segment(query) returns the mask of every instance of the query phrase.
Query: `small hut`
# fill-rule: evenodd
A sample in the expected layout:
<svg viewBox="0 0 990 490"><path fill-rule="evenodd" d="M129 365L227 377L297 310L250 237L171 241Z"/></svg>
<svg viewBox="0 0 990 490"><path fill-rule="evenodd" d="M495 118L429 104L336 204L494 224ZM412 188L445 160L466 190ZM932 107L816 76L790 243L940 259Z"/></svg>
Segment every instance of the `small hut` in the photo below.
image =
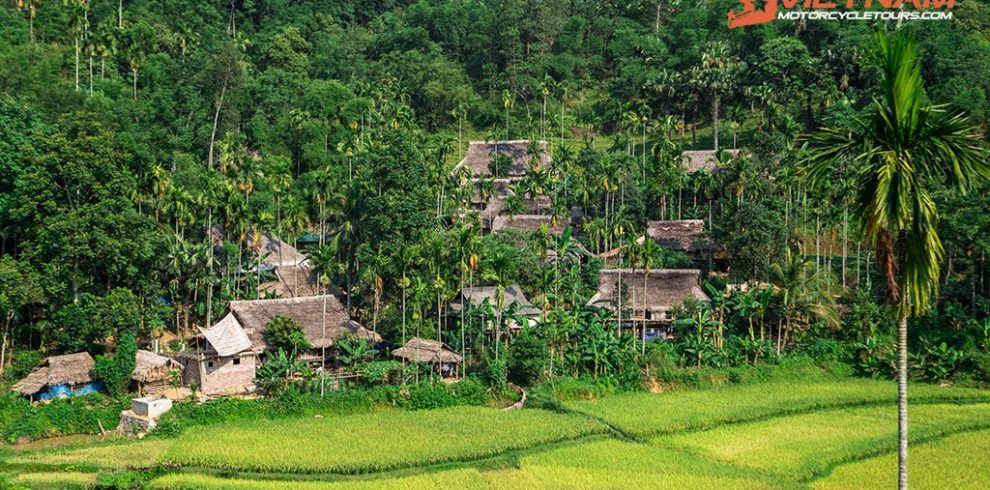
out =
<svg viewBox="0 0 990 490"><path fill-rule="evenodd" d="M437 368L441 374L452 372L456 373L456 368L463 360L462 356L455 352L442 342L415 337L410 339L400 348L393 350L392 356L412 362L419 362L432 365Z"/></svg>
<svg viewBox="0 0 990 490"><path fill-rule="evenodd" d="M163 356L144 350L138 350L136 356L136 364L130 378L137 384L137 391L140 396L154 395L170 386L174 376L179 376L180 381L183 370L182 364L171 358Z"/></svg>
<svg viewBox="0 0 990 490"><path fill-rule="evenodd" d="M28 397L32 400L48 400L92 393L102 390L102 384L94 379L92 372L94 365L94 359L86 352L49 357L44 360L26 377L12 386L11 390Z"/></svg>

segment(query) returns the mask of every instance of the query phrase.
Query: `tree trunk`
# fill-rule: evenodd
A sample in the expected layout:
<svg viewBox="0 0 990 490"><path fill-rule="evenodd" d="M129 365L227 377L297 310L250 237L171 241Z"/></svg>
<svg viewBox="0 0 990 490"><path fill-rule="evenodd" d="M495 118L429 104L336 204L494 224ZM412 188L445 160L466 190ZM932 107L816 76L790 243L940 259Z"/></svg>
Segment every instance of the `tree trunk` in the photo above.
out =
<svg viewBox="0 0 990 490"><path fill-rule="evenodd" d="M122 29L122 0L118 0L118 29Z"/></svg>
<svg viewBox="0 0 990 490"><path fill-rule="evenodd" d="M623 267L623 264L621 264L621 254L620 256L620 260L617 284L617 305L616 309L617 313L616 333L616 337L619 338L621 334L620 335L622 324L622 276L621 267Z"/></svg>
<svg viewBox="0 0 990 490"><path fill-rule="evenodd" d="M215 136L217 131L219 117L225 95L226 87L226 80L222 87L221 94L215 110L211 134L209 143L208 162L208 168L212 170L213 169Z"/></svg>
<svg viewBox="0 0 990 490"><path fill-rule="evenodd" d="M6 361L7 342L9 333L10 326L13 316L13 310L11 310L4 322L4 328L2 338L0 341L0 375L5 371Z"/></svg>
<svg viewBox="0 0 990 490"><path fill-rule="evenodd" d="M325 378L326 370L325 372L326 354L326 323L327 301L327 296L330 291L324 291L324 296L322 302L322 308L321 327L322 331L321 336L321 362L320 385L320 390L321 398L325 396Z"/></svg>
<svg viewBox="0 0 990 490"><path fill-rule="evenodd" d="M713 149L718 152L719 146L719 116L721 99L719 95L715 95L712 100L711 106L713 130Z"/></svg>
<svg viewBox="0 0 990 490"><path fill-rule="evenodd" d="M79 63L80 49L79 36L77 35L74 40L74 54L75 62L74 67L75 87L75 91L79 92Z"/></svg>
<svg viewBox="0 0 990 490"><path fill-rule="evenodd" d="M212 308L213 286L212 281L213 273L214 251L212 217L212 203L208 209L207 231L206 235L209 247L208 252L208 270L206 308L206 328L212 327Z"/></svg>
<svg viewBox="0 0 990 490"><path fill-rule="evenodd" d="M848 206L845 206L843 210L843 228L842 251L841 276L842 286L847 287L847 266L848 244Z"/></svg>
<svg viewBox="0 0 990 490"><path fill-rule="evenodd" d="M903 490L908 489L908 435L907 392L907 373L908 359L907 342L908 314L902 314L898 324L898 370L897 374L898 392L898 489Z"/></svg>

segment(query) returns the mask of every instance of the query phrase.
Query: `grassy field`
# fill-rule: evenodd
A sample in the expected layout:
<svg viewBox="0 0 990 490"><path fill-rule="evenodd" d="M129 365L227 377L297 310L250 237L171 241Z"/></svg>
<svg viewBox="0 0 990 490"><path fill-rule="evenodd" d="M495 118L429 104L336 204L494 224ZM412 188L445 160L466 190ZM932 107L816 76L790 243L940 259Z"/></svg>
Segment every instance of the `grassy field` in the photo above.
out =
<svg viewBox="0 0 990 490"><path fill-rule="evenodd" d="M566 415L537 410L504 412L478 407L459 407L432 411L390 412L357 415L340 420L316 419L268 421L212 427L184 434L165 456L166 461L178 465L271 472L353 473L370 472L488 457L509 451L604 432L606 428L594 421L578 415ZM272 434L299 434L299 437L275 438Z"/></svg>
<svg viewBox="0 0 990 490"><path fill-rule="evenodd" d="M668 436L660 436L651 441L658 445L675 448L702 455L707 459L725 462L737 467L767 470L802 479L811 478L836 464L879 452L896 450L897 415L895 407L882 406L860 408L828 410L743 424L726 426L706 431ZM990 427L990 404L956 405L934 404L912 407L910 434L912 438L921 439L948 432L958 432Z"/></svg>
<svg viewBox="0 0 990 490"><path fill-rule="evenodd" d="M914 445L909 452L909 486L916 488L948 488L956 490L985 489L990 481L990 430L955 435L925 444ZM817 490L850 490L862 488L865 481L879 488L893 488L897 486L896 473L890 470L897 466L896 454L887 454L880 456L844 465L836 469L829 475L815 482L812 486Z"/></svg>
<svg viewBox="0 0 990 490"><path fill-rule="evenodd" d="M513 489L653 488L832 489L863 488L863 482L894 482L896 419L893 383L863 380L809 382L780 382L660 394L633 393L568 404L566 413L529 409L509 413L476 406L413 412L397 411L321 418L307 417L198 427L171 438L4 454L4 471L12 488L88 488L106 474L130 468L151 469L151 489L294 489L309 490L470 488ZM912 478L917 488L988 488L990 479L990 392L917 385L911 391Z"/></svg>
<svg viewBox="0 0 990 490"><path fill-rule="evenodd" d="M781 381L750 385L734 385L714 390L685 391L662 394L640 393L611 397L600 400L571 402L568 406L574 410L592 415L631 435L646 436L710 428L717 425L753 420L768 416L812 411L821 409L865 405L892 404L896 402L896 387L893 383L871 380L858 379L839 382L830 381L812 382ZM911 403L918 404L949 400L990 402L990 393L978 390L940 387L929 385L915 385L910 388Z"/></svg>

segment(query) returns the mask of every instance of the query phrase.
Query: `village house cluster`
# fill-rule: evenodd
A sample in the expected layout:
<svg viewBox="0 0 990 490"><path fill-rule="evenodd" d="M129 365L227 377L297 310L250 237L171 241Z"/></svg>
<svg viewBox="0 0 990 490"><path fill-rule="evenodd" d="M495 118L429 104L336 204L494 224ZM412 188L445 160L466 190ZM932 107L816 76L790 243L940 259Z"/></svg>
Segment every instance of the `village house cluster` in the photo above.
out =
<svg viewBox="0 0 990 490"><path fill-rule="evenodd" d="M201 328L186 350L179 352L138 351L131 379L139 396L163 396L176 385L193 386L205 397L251 394L254 390L257 371L273 348L269 341L268 324L276 317L289 318L298 325L311 348L298 354L298 359L320 369L332 361L334 343L344 338L357 338L376 345L382 341L381 335L352 319L334 287L321 284L307 254L269 233L261 233L257 245L260 261L256 269L241 272L255 274L260 270L275 278L258 285L258 300L230 301L227 314L211 325ZM570 210L568 216L554 216L551 198L520 191L517 185L530 172L546 170L551 164L546 142L515 141L470 141L467 154L454 170L473 190L469 209L477 213L485 233L508 229L562 235L567 227L581 227L580 210ZM599 288L587 304L615 311L620 325L646 341L667 339L673 333L671 312L688 302L709 300L700 285L701 269L621 269L622 246L596 255L578 246L577 260L601 259L605 267L599 271ZM100 391L103 386L93 375L94 359L86 352L48 357L11 389L31 399L39 401ZM538 328L543 311L533 305L518 284L505 288L503 302L496 301L496 287L488 286L463 288L449 304L451 322L469 306L502 307L497 313L513 312L504 323L508 337L527 326ZM711 260L712 247L705 237L704 220L649 221L646 234L639 240L652 240L662 247L687 253L694 261ZM464 358L440 341L413 337L391 351L394 358L429 364L443 374L455 376ZM686 172L714 171L717 160L714 151L685 151L682 156ZM522 204L522 213L510 210L507 201L517 196ZM216 242L222 241L223 230L218 227L210 232Z"/></svg>

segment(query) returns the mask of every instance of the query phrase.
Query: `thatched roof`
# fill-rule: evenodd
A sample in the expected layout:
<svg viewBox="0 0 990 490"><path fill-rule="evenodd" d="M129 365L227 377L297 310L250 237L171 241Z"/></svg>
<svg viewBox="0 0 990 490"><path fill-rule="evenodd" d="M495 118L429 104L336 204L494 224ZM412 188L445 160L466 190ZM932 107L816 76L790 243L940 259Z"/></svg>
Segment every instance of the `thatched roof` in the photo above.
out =
<svg viewBox="0 0 990 490"><path fill-rule="evenodd" d="M466 301L475 306L483 304L486 299L493 308L497 307L497 287L493 286L483 287L463 288L457 297L451 302L450 307L452 311L460 311ZM542 314L541 310L534 307L524 294L518 285L510 285L505 289L504 296L504 303L507 309L515 302L518 306L517 313L522 315L535 316Z"/></svg>
<svg viewBox="0 0 990 490"><path fill-rule="evenodd" d="M588 304L615 310L618 297L616 293L620 274L622 282L622 310L632 310L635 318L644 318L644 294L645 296L645 310L649 319L662 320L666 312L691 300L705 301L709 299L700 286L700 270L692 269L671 269L651 270L647 276L642 269L601 269L599 273L599 291L589 300ZM644 291L644 275L646 280Z"/></svg>
<svg viewBox="0 0 990 490"><path fill-rule="evenodd" d="M95 360L86 352L79 353L49 357L44 360L26 377L12 386L12 390L28 396L36 394L45 386L86 384L93 381L92 372Z"/></svg>
<svg viewBox="0 0 990 490"><path fill-rule="evenodd" d="M517 194L511 187L511 181L507 179L493 179L494 191L493 195L486 198L477 189L477 180L473 180L471 184L475 186L475 190L472 196L472 204L477 208L481 208L480 218L490 221L504 213L507 199ZM537 214L552 209L552 199L548 196L538 196L533 198L527 193L522 196L523 208L529 213Z"/></svg>
<svg viewBox="0 0 990 490"><path fill-rule="evenodd" d="M687 173L693 173L701 170L705 170L711 172L717 168L718 161L717 152L713 150L691 150L682 152L681 158L686 168ZM739 154L739 150L723 149L721 151L734 157Z"/></svg>
<svg viewBox="0 0 990 490"><path fill-rule="evenodd" d="M130 379L143 383L168 379L170 372L174 370L181 371L183 368L181 364L174 359L156 354L152 352L144 350L138 350L136 356L136 364Z"/></svg>
<svg viewBox="0 0 990 490"><path fill-rule="evenodd" d="M208 328L200 328L200 330L212 349L220 356L227 357L252 349L252 344L238 320L232 313L229 313L214 325Z"/></svg>
<svg viewBox="0 0 990 490"><path fill-rule="evenodd" d="M290 244L281 240L270 233L261 233L258 237L257 241L250 244L259 257L264 257L263 263L275 267L290 267L302 265L308 260L307 256L299 251ZM248 239L251 240L250 234Z"/></svg>
<svg viewBox="0 0 990 490"><path fill-rule="evenodd" d="M271 348L267 341L267 332L266 325L277 316L287 317L295 321L300 327L313 348L329 347L338 339L351 335L374 342L379 342L382 337L350 319L344 307L337 298L331 295L266 300L232 301L229 306L231 313L246 334L255 350L261 352ZM323 327L324 299L326 311L325 336Z"/></svg>
<svg viewBox="0 0 990 490"><path fill-rule="evenodd" d="M547 215L513 215L509 216L499 216L493 219L491 229L493 232L501 229L517 229L531 232L535 232L539 230L545 225L549 234L556 235L562 235L566 227L566 221L557 219L555 225L553 216Z"/></svg>
<svg viewBox="0 0 990 490"><path fill-rule="evenodd" d="M485 141L473 141L469 142L468 152L454 170L466 167L470 168L472 176L483 176L492 174L489 166L496 151L499 155L503 155L511 159L512 165L505 174L511 177L521 177L529 170L534 157L530 150L531 144L530 140L508 140L495 142ZM539 153L538 157L541 165L547 164L551 161L549 156L546 152L547 144L544 140L539 145Z"/></svg>
<svg viewBox="0 0 990 490"><path fill-rule="evenodd" d="M392 356L405 359L409 361L435 364L442 363L459 363L464 359L442 342L415 337L410 339L401 347L392 351Z"/></svg>
<svg viewBox="0 0 990 490"><path fill-rule="evenodd" d="M289 266L275 268L276 279L258 285L258 291L262 293L276 294L283 298L317 296L325 293L318 283L318 275L313 267L301 266ZM330 289L331 293L339 291L339 289L331 285Z"/></svg>
<svg viewBox="0 0 990 490"><path fill-rule="evenodd" d="M695 251L705 247L700 243L704 232L704 220L672 220L670 221L649 221L647 225L647 235L665 248L684 251Z"/></svg>

